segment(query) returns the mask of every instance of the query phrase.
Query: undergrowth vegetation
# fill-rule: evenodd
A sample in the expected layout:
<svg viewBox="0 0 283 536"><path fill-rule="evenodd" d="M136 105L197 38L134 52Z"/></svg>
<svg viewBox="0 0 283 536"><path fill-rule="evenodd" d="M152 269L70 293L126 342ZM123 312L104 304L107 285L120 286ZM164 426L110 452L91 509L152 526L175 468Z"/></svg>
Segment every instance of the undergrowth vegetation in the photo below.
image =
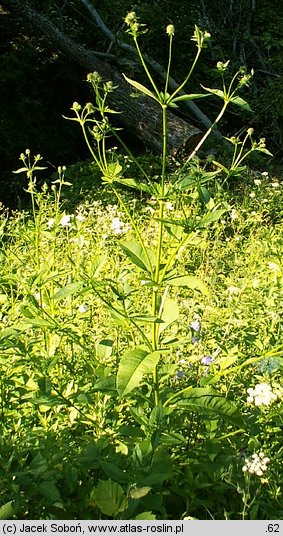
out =
<svg viewBox="0 0 283 536"><path fill-rule="evenodd" d="M143 165L127 149L108 119L107 94L115 89L95 72L87 77L95 92L95 104L73 105L73 120L79 123L92 156L91 173L103 181L81 200L78 184L71 185L72 172L61 167L50 185L37 186L36 173L42 169L40 155L33 157L28 149L21 156L22 167L16 173L26 173L25 187L31 198L31 210L7 214L3 206L1 218L0 338L1 518L36 519L277 519L282 517L282 333L282 184L267 172L249 171L244 165L249 152L258 151L269 154L263 139L256 143L250 128L243 139L229 138L234 150L229 167L209 158L203 163L196 154L210 132L205 134L196 151L183 161L167 157L167 108L181 100L213 95L224 101L215 123L219 122L229 103L248 109L248 105L238 94L251 77L242 68L227 82L228 63L217 65L224 89L204 88L205 94L179 95L191 75L171 96L167 91L174 26L168 25L169 61L164 93L159 92L140 53L151 90L128 78L129 84L157 101L163 113L163 151L159 173L143 156ZM132 12L125 19L139 52L138 37L144 30ZM193 39L197 47L196 61L209 35L196 27ZM113 133L122 145L120 150L106 150L106 138Z"/></svg>

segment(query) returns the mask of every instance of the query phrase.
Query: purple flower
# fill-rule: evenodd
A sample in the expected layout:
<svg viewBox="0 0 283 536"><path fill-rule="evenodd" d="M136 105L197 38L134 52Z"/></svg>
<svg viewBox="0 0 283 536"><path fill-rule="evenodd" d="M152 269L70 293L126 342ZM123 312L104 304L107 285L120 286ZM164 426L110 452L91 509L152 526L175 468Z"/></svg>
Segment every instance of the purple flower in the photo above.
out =
<svg viewBox="0 0 283 536"><path fill-rule="evenodd" d="M192 343L195 344L197 344L199 342L199 338L195 336L192 338Z"/></svg>
<svg viewBox="0 0 283 536"><path fill-rule="evenodd" d="M190 328L197 332L199 332L201 327L200 322L199 320L194 320L192 323L191 321Z"/></svg>
<svg viewBox="0 0 283 536"><path fill-rule="evenodd" d="M185 374L183 370L178 370L176 376L175 375L175 380L180 380L184 378Z"/></svg>
<svg viewBox="0 0 283 536"><path fill-rule="evenodd" d="M213 360L213 358L209 355L206 356L201 359L201 363L204 365L209 366L212 364Z"/></svg>

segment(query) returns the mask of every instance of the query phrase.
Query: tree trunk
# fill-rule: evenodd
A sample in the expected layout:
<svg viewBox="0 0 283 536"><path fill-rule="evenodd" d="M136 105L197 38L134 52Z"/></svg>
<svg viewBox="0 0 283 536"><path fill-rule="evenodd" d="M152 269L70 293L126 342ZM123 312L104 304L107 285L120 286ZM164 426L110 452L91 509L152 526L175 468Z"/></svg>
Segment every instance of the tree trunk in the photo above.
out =
<svg viewBox="0 0 283 536"><path fill-rule="evenodd" d="M45 37L49 47L63 53L72 61L79 64L89 72L97 71L105 80L110 80L119 87L108 96L109 106L118 111L122 112L119 116L119 122L129 131L155 150L160 151L162 147L162 112L160 107L150 98L143 96L136 98L131 98L132 88L128 86L119 72L105 61L98 57L98 54L76 43L70 38L61 32L50 20L34 10L27 4L17 0L1 0L2 5L17 16L29 34L36 34L41 37ZM175 155L180 148L185 148L188 153L195 147L202 135L200 130L168 111L168 151Z"/></svg>

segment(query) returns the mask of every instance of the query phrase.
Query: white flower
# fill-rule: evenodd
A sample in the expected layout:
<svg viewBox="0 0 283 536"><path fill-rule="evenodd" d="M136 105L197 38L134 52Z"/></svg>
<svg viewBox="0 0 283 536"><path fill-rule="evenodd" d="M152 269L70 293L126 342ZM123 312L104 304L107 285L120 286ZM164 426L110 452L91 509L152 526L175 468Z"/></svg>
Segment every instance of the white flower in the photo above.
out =
<svg viewBox="0 0 283 536"><path fill-rule="evenodd" d="M84 304L80 305L79 305L78 309L80 313L84 313L88 311L89 307L88 305Z"/></svg>
<svg viewBox="0 0 283 536"><path fill-rule="evenodd" d="M78 215L77 213L76 220L80 222L81 222L85 220L84 216L80 213Z"/></svg>
<svg viewBox="0 0 283 536"><path fill-rule="evenodd" d="M230 214L231 219L233 220L238 219L238 215L236 210L234 209L233 208Z"/></svg>
<svg viewBox="0 0 283 536"><path fill-rule="evenodd" d="M171 202L166 202L165 205L166 209L170 211L174 210L174 208Z"/></svg>
<svg viewBox="0 0 283 536"><path fill-rule="evenodd" d="M257 384L254 388L248 388L247 391L248 395L247 402L256 406L268 406L278 399L280 395L278 388L275 392L272 390L270 385L266 383L261 384Z"/></svg>
<svg viewBox="0 0 283 536"><path fill-rule="evenodd" d="M261 175L267 177L269 173L267 172L269 171L265 171L261 173Z"/></svg>
<svg viewBox="0 0 283 536"><path fill-rule="evenodd" d="M247 472L251 474L256 474L256 475L261 477L263 474L267 469L267 465L270 461L270 459L263 454L263 452L258 453L260 454L255 453L250 457L245 458L245 464L242 469L243 472Z"/></svg>
<svg viewBox="0 0 283 536"><path fill-rule="evenodd" d="M254 179L254 183L256 186L260 186L261 184L261 179Z"/></svg>
<svg viewBox="0 0 283 536"><path fill-rule="evenodd" d="M250 198L255 198L256 195L255 192L252 192L249 194Z"/></svg>
<svg viewBox="0 0 283 536"><path fill-rule="evenodd" d="M128 231L129 229L129 225L127 225L122 221L121 221L119 217L114 217L111 224L111 227L110 227L114 234L122 234Z"/></svg>
<svg viewBox="0 0 283 536"><path fill-rule="evenodd" d="M239 294L241 291L242 290L238 287L231 285L233 286L228 287L228 289L227 289L229 293L229 294L233 295L231 294Z"/></svg>
<svg viewBox="0 0 283 536"><path fill-rule="evenodd" d="M55 220L54 218L50 218L48 222L47 223L48 227L51 228L54 226Z"/></svg>
<svg viewBox="0 0 283 536"><path fill-rule="evenodd" d="M270 185L274 188L278 188L280 186L279 182L275 181L277 182L274 182Z"/></svg>
<svg viewBox="0 0 283 536"><path fill-rule="evenodd" d="M71 217L70 215L64 215L61 219L59 223L62 227L70 227L71 225L70 221Z"/></svg>

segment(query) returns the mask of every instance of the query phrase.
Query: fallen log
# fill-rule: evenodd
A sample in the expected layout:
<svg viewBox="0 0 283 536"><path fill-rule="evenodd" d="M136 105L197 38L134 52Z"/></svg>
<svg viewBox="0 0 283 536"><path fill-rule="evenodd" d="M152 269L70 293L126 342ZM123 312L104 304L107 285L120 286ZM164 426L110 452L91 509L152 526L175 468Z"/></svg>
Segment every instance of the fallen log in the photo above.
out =
<svg viewBox="0 0 283 536"><path fill-rule="evenodd" d="M19 19L28 35L36 35L44 38L47 46L53 50L59 51L65 55L72 61L80 65L88 72L97 71L104 80L110 80L118 87L114 92L109 94L108 99L110 107L122 113L119 116L119 123L127 130L141 140L152 149L160 152L162 145L162 116L161 107L148 97L144 96L137 98L131 98L132 88L128 86L119 72L103 58L103 54L92 51L79 44L62 32L47 18L30 7L28 3L24 3L19 0L1 0L1 5L16 15L18 23ZM202 135L201 130L168 111L168 151L172 154L176 154L181 148L185 148L186 152L190 153L197 144Z"/></svg>

